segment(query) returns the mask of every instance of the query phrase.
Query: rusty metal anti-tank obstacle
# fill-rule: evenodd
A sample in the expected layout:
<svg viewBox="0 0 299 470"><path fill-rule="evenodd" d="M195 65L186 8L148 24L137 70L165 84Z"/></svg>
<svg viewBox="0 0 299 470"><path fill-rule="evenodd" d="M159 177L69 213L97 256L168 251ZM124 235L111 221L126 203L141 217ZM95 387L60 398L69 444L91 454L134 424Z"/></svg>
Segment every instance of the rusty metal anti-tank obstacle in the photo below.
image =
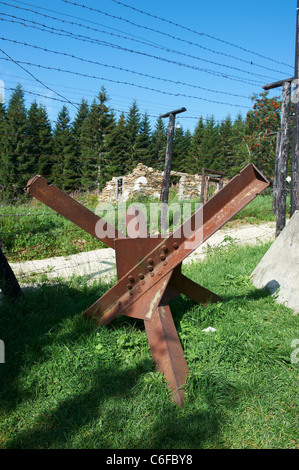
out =
<svg viewBox="0 0 299 470"><path fill-rule="evenodd" d="M98 325L107 325L117 317L123 315L143 320L152 356L158 370L163 373L171 391L172 398L180 407L184 402L184 387L188 374L188 367L172 316L169 301L182 293L199 304L213 303L222 300L219 296L183 275L181 271L182 262L188 256L267 187L270 183L254 165L249 164L225 186L176 230L168 235L152 236L132 238L127 237L105 222L105 234L101 237L96 229L97 223L104 222L101 218L55 186L47 183L46 179L38 175L32 178L27 185L27 192L110 247L115 248L117 273L117 283L83 313ZM127 215L127 226L135 215L134 211ZM114 233L113 237L108 237L109 229Z"/></svg>

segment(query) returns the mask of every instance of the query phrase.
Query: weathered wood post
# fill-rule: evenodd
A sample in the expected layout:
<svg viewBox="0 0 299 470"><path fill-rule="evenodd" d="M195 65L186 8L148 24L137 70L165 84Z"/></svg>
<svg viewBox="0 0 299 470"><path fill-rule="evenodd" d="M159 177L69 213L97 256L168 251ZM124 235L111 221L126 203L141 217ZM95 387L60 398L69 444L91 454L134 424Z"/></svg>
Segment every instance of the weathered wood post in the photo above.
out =
<svg viewBox="0 0 299 470"><path fill-rule="evenodd" d="M293 129L292 140L292 158L291 181L291 201L290 216L292 217L295 211L299 210L299 90L298 92L299 84L299 0L297 0L297 9L296 32L295 62L295 77L294 86L295 86L293 103L294 103Z"/></svg>
<svg viewBox="0 0 299 470"><path fill-rule="evenodd" d="M280 145L281 133L280 131L272 134L276 134L276 142L275 161L275 166L273 182L273 193L272 210L275 215L276 215L277 203L277 182L278 162Z"/></svg>
<svg viewBox="0 0 299 470"><path fill-rule="evenodd" d="M287 191L286 187L287 169L290 146L290 121L291 99L291 82L285 82L283 86L283 98L281 116L281 128L278 159L277 164L277 183L276 181L277 189L276 214L276 238L284 228L286 223L286 205Z"/></svg>
<svg viewBox="0 0 299 470"><path fill-rule="evenodd" d="M277 133L277 140L276 153L275 168L273 188L273 207L276 218L276 237L278 236L285 226L286 220L286 198L287 194L286 187L287 167L289 155L290 143L290 121L291 99L291 86L293 78L284 80L267 85L263 87L266 90L277 88L283 86L282 104L281 111L281 128L280 133Z"/></svg>
<svg viewBox="0 0 299 470"><path fill-rule="evenodd" d="M0 247L0 288L2 291L4 296L9 298L13 300L20 296L22 292L17 280L5 256Z"/></svg>
<svg viewBox="0 0 299 470"><path fill-rule="evenodd" d="M165 161L162 190L161 205L161 231L164 232L168 229L166 222L167 214L167 207L169 195L170 178L172 159L172 153L174 133L175 115L187 111L184 107L179 109L165 114L160 116L160 118L165 118L169 117L169 122L167 139L167 143Z"/></svg>

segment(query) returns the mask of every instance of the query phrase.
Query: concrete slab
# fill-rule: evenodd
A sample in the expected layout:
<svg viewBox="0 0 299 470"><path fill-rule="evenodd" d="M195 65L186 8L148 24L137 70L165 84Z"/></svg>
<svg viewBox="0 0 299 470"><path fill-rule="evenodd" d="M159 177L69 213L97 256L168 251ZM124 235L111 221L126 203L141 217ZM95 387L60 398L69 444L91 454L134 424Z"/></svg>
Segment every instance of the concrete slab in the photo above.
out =
<svg viewBox="0 0 299 470"><path fill-rule="evenodd" d="M90 280L95 280L100 278L103 282L108 282L116 276L115 251L111 248L107 248L66 256L56 257L40 260L27 261L19 263L11 263L12 268L21 285L33 282L34 278L44 275L48 279L54 279L58 278L67 279L74 275L79 276L85 276Z"/></svg>
<svg viewBox="0 0 299 470"><path fill-rule="evenodd" d="M271 295L277 293L277 302L283 304L292 309L295 313L299 313L299 211L296 211L283 230L271 246L251 275L252 282L256 287L261 289L268 288Z"/></svg>

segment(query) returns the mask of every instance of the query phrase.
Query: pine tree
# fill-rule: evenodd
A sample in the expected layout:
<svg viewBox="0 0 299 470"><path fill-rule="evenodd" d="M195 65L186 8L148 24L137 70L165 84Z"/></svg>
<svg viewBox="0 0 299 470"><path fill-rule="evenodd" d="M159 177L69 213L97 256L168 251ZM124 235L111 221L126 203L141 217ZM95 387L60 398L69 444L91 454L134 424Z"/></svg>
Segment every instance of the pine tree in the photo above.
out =
<svg viewBox="0 0 299 470"><path fill-rule="evenodd" d="M38 131L39 124L37 114L38 106L36 101L33 101L28 111L28 125L27 129L28 143L28 152L32 165L32 173L36 174L37 172L39 152ZM29 174L28 177L29 180Z"/></svg>
<svg viewBox="0 0 299 470"><path fill-rule="evenodd" d="M174 131L173 147L172 154L172 170L177 171L186 172L186 164L190 150L191 146L191 134L189 130L185 133L183 129L180 125L177 125Z"/></svg>
<svg viewBox="0 0 299 470"><path fill-rule="evenodd" d="M201 146L203 139L205 128L203 117L201 116L194 130L192 137L191 147L189 155L187 168L188 166L190 173L195 174L201 173L202 169L201 154Z"/></svg>
<svg viewBox="0 0 299 470"><path fill-rule="evenodd" d="M233 156L234 151L232 139L232 121L230 116L227 116L221 123L219 128L219 132L221 149L221 154L218 160L217 165L219 170L224 172L228 174L231 167L234 155Z"/></svg>
<svg viewBox="0 0 299 470"><path fill-rule="evenodd" d="M159 117L156 123L155 129L152 136L152 155L153 159L152 164L153 167L162 171L164 170L165 158L166 151L167 137L165 126L163 119Z"/></svg>
<svg viewBox="0 0 299 470"><path fill-rule="evenodd" d="M53 154L55 157L52 169L52 177L54 180L54 184L64 190L73 189L72 184L73 179L75 178L76 168L73 167L74 149L73 133L72 132L69 112L66 106L64 105L58 115L56 124L53 135Z"/></svg>
<svg viewBox="0 0 299 470"><path fill-rule="evenodd" d="M81 162L81 136L83 125L87 118L89 113L89 107L87 101L83 99L81 102L80 106L73 122L72 127L73 134L74 138L74 153L78 158L78 166L80 166Z"/></svg>
<svg viewBox="0 0 299 470"><path fill-rule="evenodd" d="M40 156L38 162L38 174L42 174L48 177L52 174L53 156L52 152L53 148L52 126L45 107L40 104L38 108L39 130L39 136Z"/></svg>
<svg viewBox="0 0 299 470"><path fill-rule="evenodd" d="M81 179L83 188L92 190L96 188L102 189L105 182L105 167L107 160L105 155L106 149L106 141L113 130L115 126L115 118L113 113L105 104L108 99L106 91L103 86L96 100L94 100L91 106L90 111L87 117L84 121L81 132L80 141L82 156L82 175Z"/></svg>
<svg viewBox="0 0 299 470"><path fill-rule="evenodd" d="M219 130L219 126L216 122L213 115L206 119L203 138L201 143L200 150L200 160L199 160L201 168L205 167L205 168L217 170L221 171L218 159L221 154L221 146Z"/></svg>
<svg viewBox="0 0 299 470"><path fill-rule="evenodd" d="M151 131L151 128L148 116L146 112L141 120L139 132L136 139L136 149L138 157L137 161L142 163L148 166L151 166L153 160L152 155Z"/></svg>
<svg viewBox="0 0 299 470"><path fill-rule="evenodd" d="M117 125L109 135L106 142L106 151L105 156L107 162L104 169L104 177L105 181L109 181L113 177L121 176L125 174L126 167L125 163L127 152L126 144L127 146L126 123L125 118L122 112L118 121Z"/></svg>
<svg viewBox="0 0 299 470"><path fill-rule="evenodd" d="M27 114L25 106L24 94L21 86L17 85L10 98L4 123L4 137L2 158L1 165L1 174L2 183L5 188L3 192L4 198L16 197L23 194L27 182L28 176L31 172L31 161L28 157L27 121Z"/></svg>
<svg viewBox="0 0 299 470"><path fill-rule="evenodd" d="M140 129L141 123L141 119L137 104L135 100L134 100L129 110L126 122L127 134L127 141L126 168L126 172L129 173L135 166L138 162L137 139Z"/></svg>
<svg viewBox="0 0 299 470"><path fill-rule="evenodd" d="M193 172L192 167L190 163L190 157L192 150L192 135L189 129L188 128L185 132L184 137L184 146L182 156L181 155L182 161L182 165L181 167L183 172L191 173Z"/></svg>
<svg viewBox="0 0 299 470"><path fill-rule="evenodd" d="M44 175L46 178L50 176L53 159L51 154L52 150L52 142L51 125L45 108L34 101L31 105L28 111L28 128L27 132L28 138L28 151L29 155L32 160L32 172L31 176L38 174Z"/></svg>

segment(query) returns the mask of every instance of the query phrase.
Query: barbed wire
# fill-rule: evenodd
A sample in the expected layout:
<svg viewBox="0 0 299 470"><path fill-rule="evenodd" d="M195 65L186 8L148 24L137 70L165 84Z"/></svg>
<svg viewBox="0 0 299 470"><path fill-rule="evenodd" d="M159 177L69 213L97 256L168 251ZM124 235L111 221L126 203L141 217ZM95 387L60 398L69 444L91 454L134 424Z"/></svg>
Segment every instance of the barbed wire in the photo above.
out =
<svg viewBox="0 0 299 470"><path fill-rule="evenodd" d="M24 93L27 93L32 95L41 97L56 101L62 102L70 104L76 108L78 111L78 107L80 106L80 103L76 103L72 102L66 98L62 97L62 99L49 96L43 95L39 93L26 90L23 89ZM6 87L6 90L9 91L13 91L14 89L15 88ZM62 96L52 90L51 90L45 85L46 89L47 88L51 91L59 96ZM18 61L13 60L14 63L17 63ZM3 51L0 48L0 50L2 53ZM36 80L39 82L40 82L38 79ZM31 74L30 74L30 75L34 76Z"/></svg>
<svg viewBox="0 0 299 470"><path fill-rule="evenodd" d="M204 120L208 120L211 116L212 115L209 113L202 113L202 112L198 115L194 116L184 116L180 115L179 120L179 121L184 120L197 120L197 121L204 116L205 116ZM113 112L126 115L130 113L130 111L126 111L118 109L114 107L110 107L109 109ZM156 114L150 114L146 112L145 113L149 117L155 118L158 119L163 111L163 110ZM221 116L213 114L212 114L214 118L218 118L217 122L223 120L228 116ZM51 119L51 124L55 124L59 121L56 119ZM55 103L51 105L55 108L61 110L61 107L56 107ZM12 116L18 114L16 113L15 113L10 110L9 112ZM0 57L0 60L8 60L8 59ZM46 99L49 97L45 95L44 98ZM43 66L37 65L35 66L39 67ZM42 106L46 106L44 105L42 104ZM75 72L70 72L73 73ZM93 77L96 78L98 77Z"/></svg>
<svg viewBox="0 0 299 470"><path fill-rule="evenodd" d="M183 25L174 22L168 19L160 17L144 11L132 6L126 4L118 0L109 0L130 9L131 9L140 13L162 21L183 29L200 36L204 36L214 40L236 48L248 53L253 54L259 57L293 69L293 66L269 57L263 55L257 52L247 49L244 47L216 37L202 32L197 31ZM75 5L83 7L90 9L90 8L83 5L77 4L68 0L60 0L66 3L72 3Z"/></svg>
<svg viewBox="0 0 299 470"><path fill-rule="evenodd" d="M74 104L60 94L49 87L39 79L26 69L20 64L16 61L4 51L1 48L0 50L10 61L14 63L18 66L28 74L36 81L42 85L44 87L64 100L70 104L76 107Z"/></svg>
<svg viewBox="0 0 299 470"><path fill-rule="evenodd" d="M118 29L107 25L107 24L104 25L100 23L84 18L69 14L56 11L51 9L38 6L39 10L43 10L48 12L57 14L64 17L72 18L78 20L83 21L87 23L107 28L108 29L119 32L120 33L127 34L132 37L134 37L140 39L145 39L138 36ZM11 0L13 1L20 4L30 6L37 8L37 6L29 3L16 0ZM149 42L147 43L157 44L150 40L146 40ZM15 7L16 6L10 4L9 6ZM36 13L36 10L32 12ZM26 10L28 9L23 9Z"/></svg>
<svg viewBox="0 0 299 470"><path fill-rule="evenodd" d="M168 78L164 78L125 68L113 65L102 63L98 61L91 60L73 55L68 53L52 50L35 45L19 42L21 41L11 40L7 38L2 38L0 39L31 47L55 54L61 55L85 62L100 66L134 74L139 76L148 78L169 83L172 83L176 85L180 85L196 89L200 89L213 93L224 94L229 96L233 96L239 98L252 99L246 95L212 89L193 84L188 83L177 80L173 80ZM25 63L27 62L18 61L21 63Z"/></svg>
<svg viewBox="0 0 299 470"><path fill-rule="evenodd" d="M86 62L105 67L128 72L148 78L166 82L190 87L214 93L223 94L231 96L238 98L242 98L246 99L251 100L251 98L245 95L236 94L232 93L214 90L203 87L197 85L193 85L178 81L174 80L161 78L150 75L149 74L141 73L120 67L115 66L101 63L78 57L71 54L66 53L47 49L25 43L21 43L28 46L44 50L43 51L70 57L80 61ZM83 76L84 78L88 78L97 79L102 81L104 80L112 82L134 86L138 88L143 88L148 89L148 87L141 86L135 83L127 82L123 82L96 76L59 68L51 66L46 66L39 64L35 64L31 62L21 61L15 61L21 64L29 65L35 67L67 73L75 75ZM20 44L19 41L12 40L6 39L15 43ZM192 95L184 95L191 98L192 98ZM175 93L176 97L181 94ZM1 60L9 60L4 58ZM152 91L156 91L154 88ZM162 93L166 93L163 90ZM0 38L5 40L5 38Z"/></svg>
<svg viewBox="0 0 299 470"><path fill-rule="evenodd" d="M19 61L15 62L25 63L29 65L50 70L53 70L65 73L67 73L87 78L91 78L96 79L102 81L106 81L119 84L131 86L161 94L169 96L173 96L178 97L195 99L211 103L228 106L239 108L243 108L248 109L248 106L244 105L223 102L215 100L211 100L207 98L199 97L194 95L190 95L161 90L154 88L141 85L134 83L118 80L111 79L106 77L99 77L78 72L72 71L50 66L43 66L39 64L34 64L29 62ZM148 114L149 118L150 117L158 118L158 115L154 115ZM54 99L54 97L50 97L39 95L49 99ZM116 110L118 112L128 113L124 111ZM37 94L34 92L27 92L31 94ZM78 102L77 105L81 105ZM12 42L17 42L16 40Z"/></svg>
<svg viewBox="0 0 299 470"><path fill-rule="evenodd" d="M20 217L34 217L48 215L57 216L61 218L65 217L53 210L52 212L48 212L42 211L44 212L35 213L29 212L24 214L22 213L17 213L0 214L0 218L15 217L19 218ZM75 231L76 233L85 229L78 228L74 229L68 230L70 229L59 230L48 230L43 232L29 231L26 230L26 234L33 235L31 234L39 235L50 234L54 231L56 234L60 234L71 231L71 232ZM255 211L254 217L261 215L261 214L265 215L269 213L273 213L273 208L269 209L262 209L258 211ZM118 213L118 207L110 208L108 207L103 209L106 213L111 212ZM15 235L24 235L24 231L20 232L14 232ZM237 216L236 220L242 220L244 217ZM94 210L88 209L96 214L97 209ZM121 207L121 215L125 208ZM184 203L184 201L181 202ZM70 221L67 222L70 223Z"/></svg>
<svg viewBox="0 0 299 470"><path fill-rule="evenodd" d="M214 54L221 55L252 65L266 69L270 71L281 73L281 71L267 67L263 65L257 64L255 62L244 59L221 51L217 51L213 49L206 47L201 44L172 35L164 31L155 29L150 27L139 24L127 19L122 16L116 16L98 9L93 8L85 5L80 4L67 0L62 0L63 2L84 8L89 10L94 11L105 16L113 18L118 20L123 21L136 27L141 28L145 30L151 31L170 38L174 40L180 41L186 43L186 44L195 46ZM290 65L274 60L278 64L286 66L291 67ZM207 36L207 34L195 32L202 36L202 35ZM266 58L258 54L256 54L263 58ZM188 31L194 32L192 29ZM213 36L208 36L213 39ZM229 45L231 43L225 42ZM247 49L242 48L243 51ZM189 30L187 27L185 29ZM272 60L271 58L267 60ZM252 53L251 51L248 52Z"/></svg>
<svg viewBox="0 0 299 470"><path fill-rule="evenodd" d="M273 78L226 64L220 63L180 51L175 50L161 45L149 44L144 41L114 33L96 29L77 23L71 22L47 15L41 14L43 16L50 19L77 26L97 31L98 32L122 39L133 41L143 45L147 45L156 49L162 50L168 53L179 55L193 59L240 72L253 76L273 80ZM110 43L105 44L101 40L87 36L56 28L48 25L24 18L0 12L1 16L7 16L14 19L14 20L10 20L2 18L2 20L15 23L16 19L22 21L17 23L23 26L38 28L51 33L60 35L62 33L77 40L85 41L103 45L108 45L112 47L116 47L133 53L137 53L160 60L162 60L162 57L152 56L142 52L133 50L129 50L118 45ZM30 25L24 23L33 23ZM182 64L183 66L187 66L187 64ZM280 71L276 71L277 73L281 73Z"/></svg>
<svg viewBox="0 0 299 470"><path fill-rule="evenodd" d="M198 85L194 85L174 80L161 78L152 76L147 74L140 74L136 72L130 70L115 66L111 66L111 68L114 68L118 70L127 71L131 73L140 75L148 78L166 82L167 83L171 83L175 85L181 85L195 89L199 89L203 91L217 94L221 94L252 101L251 97L246 95L239 94L222 91L206 88ZM87 89L71 87L66 87L56 84L47 84L50 86L56 86L69 89L67 90L81 90L79 91L73 91L72 94L78 95L82 95L82 91L84 92L84 96L89 96L90 98L95 96L95 91ZM23 77L17 76L12 76L14 78L21 79L26 82ZM11 76L11 75L5 73L1 73L2 76ZM12 84L15 81L11 80ZM92 94L87 95L87 92ZM0 60L4 60L1 57ZM110 67L108 64L107 67Z"/></svg>
<svg viewBox="0 0 299 470"><path fill-rule="evenodd" d="M0 214L0 218L15 217L34 217L48 215L60 215L56 212L45 212L35 213L29 212L25 214L16 213ZM1 211L1 206L0 209Z"/></svg>
<svg viewBox="0 0 299 470"><path fill-rule="evenodd" d="M105 47L108 47L135 54L167 63L173 65L201 72L235 81L242 81L245 83L253 85L254 83L259 85L264 84L264 82L255 80L245 79L241 77L226 73L204 68L199 67L181 62L176 61L144 52L139 51L123 47L123 46L105 41L100 40L88 39L82 36L77 36L72 33L66 32L62 30L53 31L47 30L43 27L41 28L37 26L33 25L25 25L24 23L13 20L8 20L0 17L0 21L4 21L22 25L22 26L35 28L44 32L47 32L61 36L68 37L72 37L76 36L76 39L80 40L84 42L90 42L96 44L100 44ZM268 79L273 80L273 78L262 76Z"/></svg>

